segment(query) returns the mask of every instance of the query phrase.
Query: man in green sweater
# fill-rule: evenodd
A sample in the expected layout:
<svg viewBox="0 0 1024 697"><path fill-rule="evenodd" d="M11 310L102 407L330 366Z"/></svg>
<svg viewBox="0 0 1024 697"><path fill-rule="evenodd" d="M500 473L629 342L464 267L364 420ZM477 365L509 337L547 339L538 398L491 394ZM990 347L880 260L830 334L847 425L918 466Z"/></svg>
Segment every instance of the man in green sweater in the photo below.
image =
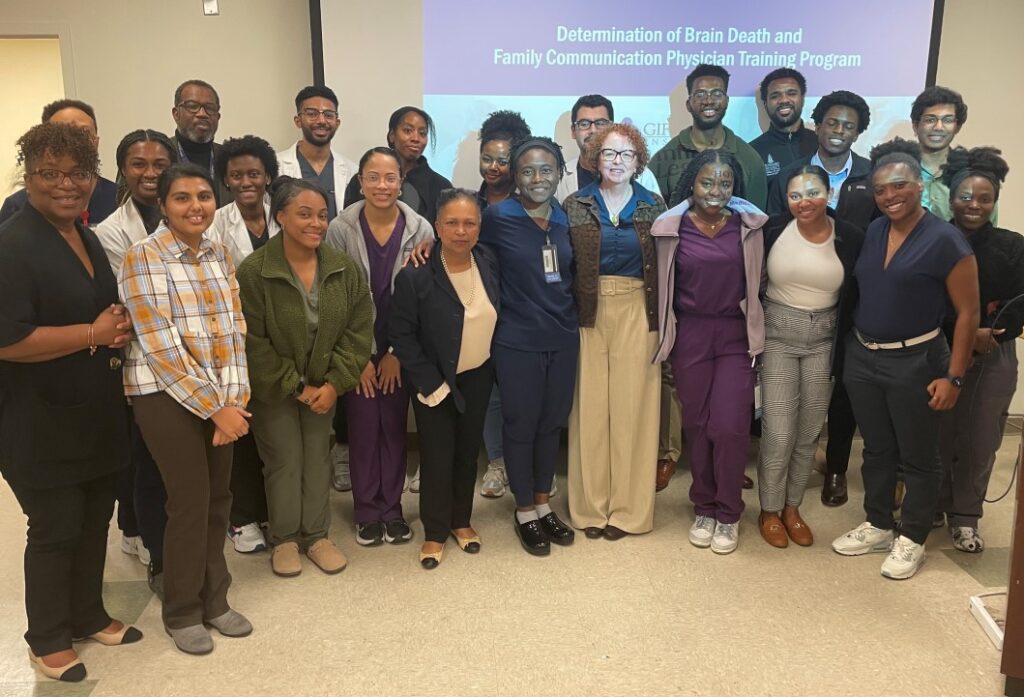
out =
<svg viewBox="0 0 1024 697"><path fill-rule="evenodd" d="M763 210L767 199L767 184L763 162L757 152L730 129L722 124L729 102L728 91L729 73L720 66L700 64L686 78L688 96L686 107L692 116L693 124L671 140L651 158L648 168L656 178L662 195L671 207L680 203L676 190L680 176L688 163L698 152L708 149L721 149L734 154L743 169L744 198Z"/></svg>

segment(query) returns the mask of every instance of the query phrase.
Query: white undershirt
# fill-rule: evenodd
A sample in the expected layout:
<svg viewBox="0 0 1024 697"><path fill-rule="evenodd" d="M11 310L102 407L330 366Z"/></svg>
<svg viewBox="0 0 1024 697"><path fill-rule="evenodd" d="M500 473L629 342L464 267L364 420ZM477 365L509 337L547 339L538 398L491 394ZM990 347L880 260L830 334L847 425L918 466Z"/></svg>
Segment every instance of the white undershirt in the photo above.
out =
<svg viewBox="0 0 1024 697"><path fill-rule="evenodd" d="M844 279L844 269L835 249L834 222L832 232L824 243L811 243L800 233L795 220L789 223L771 249L767 262L768 283L767 296L770 300L795 308L808 311L822 310L835 306L838 301L839 291Z"/></svg>

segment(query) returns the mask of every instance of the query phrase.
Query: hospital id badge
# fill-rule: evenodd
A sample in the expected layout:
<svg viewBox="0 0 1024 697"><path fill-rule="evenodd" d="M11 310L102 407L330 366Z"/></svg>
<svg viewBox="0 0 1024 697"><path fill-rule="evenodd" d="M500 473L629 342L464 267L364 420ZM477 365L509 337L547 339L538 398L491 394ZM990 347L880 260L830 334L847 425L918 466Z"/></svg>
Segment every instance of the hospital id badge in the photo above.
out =
<svg viewBox="0 0 1024 697"><path fill-rule="evenodd" d="M542 258L544 275L546 283L557 283L562 280L560 275L556 245L548 243L542 247Z"/></svg>

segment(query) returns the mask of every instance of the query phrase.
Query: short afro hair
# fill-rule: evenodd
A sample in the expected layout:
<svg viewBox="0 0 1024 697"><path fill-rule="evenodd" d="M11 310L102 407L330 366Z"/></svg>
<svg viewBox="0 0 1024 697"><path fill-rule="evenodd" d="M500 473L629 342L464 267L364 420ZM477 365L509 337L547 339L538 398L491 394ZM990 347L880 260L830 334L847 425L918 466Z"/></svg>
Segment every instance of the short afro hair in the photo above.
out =
<svg viewBox="0 0 1024 697"><path fill-rule="evenodd" d="M481 148L487 143L496 140L508 141L510 144L530 136L531 132L530 128L519 112L507 110L500 110L490 113L480 127L479 136Z"/></svg>
<svg viewBox="0 0 1024 697"><path fill-rule="evenodd" d="M772 81L783 79L792 79L797 82L801 95L805 95L807 89L806 80L803 74L794 69L784 67L772 71L766 75L760 84L759 89L762 102L766 104L767 98L768 86Z"/></svg>
<svg viewBox="0 0 1024 697"><path fill-rule="evenodd" d="M912 105L910 119L915 125L919 122L925 110L931 107L943 104L951 104L954 108L957 125L962 126L966 122L968 109L960 93L948 88L936 85L927 88L917 96Z"/></svg>
<svg viewBox="0 0 1024 697"><path fill-rule="evenodd" d="M76 109L86 114L93 122L95 127L97 123L94 107L82 101L74 99L60 99L44 106L42 112L41 119L41 123L49 122L50 120L57 112L70 108Z"/></svg>
<svg viewBox="0 0 1024 697"><path fill-rule="evenodd" d="M218 180L223 182L226 178L229 161L234 158L244 156L252 156L262 161L269 182L278 178L279 167L276 154L267 141L251 134L236 138L229 138L222 143L220 151L215 161L215 175Z"/></svg>
<svg viewBox="0 0 1024 697"><path fill-rule="evenodd" d="M824 120L825 116L830 109L836 106L849 107L858 113L858 134L862 133L867 129L870 122L870 108L862 97L852 92L844 90L838 90L822 97L815 106L811 116L815 124L820 126Z"/></svg>
<svg viewBox="0 0 1024 697"><path fill-rule="evenodd" d="M18 165L22 165L27 169L36 167L40 159L49 154L55 158L70 157L78 168L97 175L99 171L99 157L90 135L82 128L68 124L54 123L43 123L34 126L19 138L16 143Z"/></svg>
<svg viewBox="0 0 1024 697"><path fill-rule="evenodd" d="M726 94L728 90L730 75L722 66L703 63L696 66L692 72L686 76L687 93L692 95L693 85L697 79L704 77L714 77L722 80Z"/></svg>

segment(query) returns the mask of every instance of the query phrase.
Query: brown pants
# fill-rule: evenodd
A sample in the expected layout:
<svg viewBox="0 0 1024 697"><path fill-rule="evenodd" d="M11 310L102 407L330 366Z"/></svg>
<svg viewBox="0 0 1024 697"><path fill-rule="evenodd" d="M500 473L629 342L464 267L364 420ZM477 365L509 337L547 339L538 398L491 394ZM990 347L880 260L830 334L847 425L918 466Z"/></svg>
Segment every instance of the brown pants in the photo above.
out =
<svg viewBox="0 0 1024 697"><path fill-rule="evenodd" d="M176 629L197 625L228 612L227 592L231 582L223 552L231 505L230 482L233 445L213 447L214 423L198 418L163 392L132 398L135 418L145 441L159 469L167 491L167 522L164 539L164 588L163 619L166 627Z"/></svg>

